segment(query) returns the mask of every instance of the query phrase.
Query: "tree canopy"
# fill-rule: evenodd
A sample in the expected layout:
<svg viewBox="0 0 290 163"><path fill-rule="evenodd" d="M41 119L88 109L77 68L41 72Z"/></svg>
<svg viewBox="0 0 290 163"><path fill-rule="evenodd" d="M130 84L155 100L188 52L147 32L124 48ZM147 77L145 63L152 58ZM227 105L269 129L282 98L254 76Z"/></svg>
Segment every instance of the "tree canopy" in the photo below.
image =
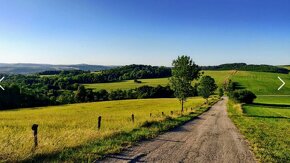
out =
<svg viewBox="0 0 290 163"><path fill-rule="evenodd" d="M192 86L191 84L193 80L198 79L200 75L200 70L199 66L195 64L189 56L181 55L183 56L179 56L176 60L173 60L172 65L173 66L172 71L172 78L171 76L170 81L172 88L173 88L175 97L177 97L181 103L181 109L183 112L183 105L186 100L190 95L191 94Z"/></svg>
<svg viewBox="0 0 290 163"><path fill-rule="evenodd" d="M214 79L212 77L208 76L203 76L200 81L199 85L198 86L198 94L204 98L208 101L208 99L210 96L210 95L214 94L214 93L217 88L217 86Z"/></svg>

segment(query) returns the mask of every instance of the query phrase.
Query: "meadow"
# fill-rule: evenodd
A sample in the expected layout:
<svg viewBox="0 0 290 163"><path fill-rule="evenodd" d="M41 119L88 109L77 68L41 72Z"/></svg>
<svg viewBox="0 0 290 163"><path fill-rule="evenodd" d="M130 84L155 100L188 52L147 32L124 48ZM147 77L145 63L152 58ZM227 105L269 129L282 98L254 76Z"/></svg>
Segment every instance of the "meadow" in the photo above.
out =
<svg viewBox="0 0 290 163"><path fill-rule="evenodd" d="M258 97L253 104L242 105L231 102L230 101L228 111L230 117L246 138L249 142L253 151L254 151L256 157L262 162L289 162L290 160L290 97L284 97L274 96L270 97L269 96L265 97Z"/></svg>
<svg viewBox="0 0 290 163"><path fill-rule="evenodd" d="M290 75L288 74L271 73L261 72L240 71L239 70L236 74L231 77L231 78L234 82L238 82L241 86L242 87L248 89L252 91L257 95L290 95ZM282 85L282 83L278 78L278 76L282 78L286 84L285 84L283 88L278 91L277 89Z"/></svg>
<svg viewBox="0 0 290 163"><path fill-rule="evenodd" d="M147 85L155 87L159 85L164 86L168 85L169 83L169 79L167 78L157 78L153 79L140 79L138 80L142 82L140 83L135 83L134 80L127 80L115 82L105 83L86 84L82 84L86 87L85 88L96 90L104 89L109 91L114 90L120 89L122 90L126 90L135 88L140 87L146 85Z"/></svg>
<svg viewBox="0 0 290 163"><path fill-rule="evenodd" d="M118 133L126 132L127 133L147 123L154 122L161 122L165 120L167 116L162 116L163 111L165 115L169 115L173 118L179 117L180 105L177 99L172 98L168 99L149 99L127 100L87 103L45 107L33 108L29 108L18 110L0 111L0 152L0 160L14 162L28 159L40 155L47 155L75 147L81 146L96 140L101 140ZM192 110L188 108L194 108L197 112L199 107L205 102L201 97L195 97L189 99L185 106L189 110L183 114L187 114ZM98 145L94 145L94 150L99 150L99 153L116 152L120 147L109 141L105 146L98 148ZM38 136L39 142L37 149L33 152L33 137L31 127L35 123L39 125L39 132ZM102 125L100 130L97 129L97 122L98 116L102 116ZM136 115L134 124L131 119L132 114ZM87 157L87 151L85 156L75 156L79 158ZM175 111L173 115L170 114L171 111ZM152 117L149 116L152 112Z"/></svg>
<svg viewBox="0 0 290 163"><path fill-rule="evenodd" d="M127 80L116 82L104 83L84 84L83 85L87 88L88 88L98 91L96 90L104 89L109 91L119 89L125 90L137 88L142 86L147 85L155 87L159 85L164 86L168 85L169 83L169 78L156 78L154 79L140 79L138 80L142 82L140 83L135 83L134 80ZM218 85L221 86L225 79L227 78L231 75L232 71L204 71L204 75L208 75L213 77ZM195 83L194 81L193 84Z"/></svg>

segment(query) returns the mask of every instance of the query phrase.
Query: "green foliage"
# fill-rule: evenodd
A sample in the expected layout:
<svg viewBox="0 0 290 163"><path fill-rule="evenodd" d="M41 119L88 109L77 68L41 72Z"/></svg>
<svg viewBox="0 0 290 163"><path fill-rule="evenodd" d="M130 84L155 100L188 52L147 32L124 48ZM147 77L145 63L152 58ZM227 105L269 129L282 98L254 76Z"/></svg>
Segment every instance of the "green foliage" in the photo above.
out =
<svg viewBox="0 0 290 163"><path fill-rule="evenodd" d="M224 90L221 86L219 89L219 97L222 97L224 94Z"/></svg>
<svg viewBox="0 0 290 163"><path fill-rule="evenodd" d="M230 98L231 98L235 101L241 103L246 103L248 104L253 103L253 102L256 97L256 95L252 92L248 90L236 90L230 93Z"/></svg>
<svg viewBox="0 0 290 163"><path fill-rule="evenodd" d="M192 86L191 84L193 79L198 79L200 75L200 69L192 60L189 56L186 56L182 55L184 56L180 56L175 60L173 60L172 67L173 65L172 72L172 77L170 78L170 82L172 87L174 91L174 95L178 98L182 105L182 112L183 110L183 104L189 96L191 94Z"/></svg>
<svg viewBox="0 0 290 163"><path fill-rule="evenodd" d="M232 92L232 91L236 90L237 86L236 88L236 84L234 81L233 83L231 79L227 80L226 81L223 85L223 89L228 93Z"/></svg>
<svg viewBox="0 0 290 163"><path fill-rule="evenodd" d="M208 99L210 95L214 94L214 93L217 88L217 86L214 79L212 77L208 76L203 76L201 79L199 84L197 88L198 90L198 94L200 95L207 100Z"/></svg>
<svg viewBox="0 0 290 163"><path fill-rule="evenodd" d="M81 84L78 88L78 90L76 92L75 96L75 100L78 102L85 102L86 98L86 90L84 86L82 85Z"/></svg>

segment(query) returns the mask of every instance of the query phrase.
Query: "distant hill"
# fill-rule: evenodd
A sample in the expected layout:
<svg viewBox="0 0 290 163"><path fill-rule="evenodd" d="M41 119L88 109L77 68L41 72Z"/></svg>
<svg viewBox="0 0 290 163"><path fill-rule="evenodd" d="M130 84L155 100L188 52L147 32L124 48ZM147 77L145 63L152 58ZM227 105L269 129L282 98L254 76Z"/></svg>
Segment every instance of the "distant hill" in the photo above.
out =
<svg viewBox="0 0 290 163"><path fill-rule="evenodd" d="M282 65L284 66L279 66L285 68L289 70L290 70L290 65Z"/></svg>
<svg viewBox="0 0 290 163"><path fill-rule="evenodd" d="M270 65L259 65L249 64L249 65L245 63L230 63L228 64L223 64L215 66L201 66L202 70L232 70L249 71L264 72L281 73L288 74L289 72L289 70L283 67L281 67Z"/></svg>
<svg viewBox="0 0 290 163"><path fill-rule="evenodd" d="M42 64L38 64L22 63L12 64L0 63L0 73L11 74L26 74L37 73L45 71L62 70L75 70L92 71L105 70L110 69L115 67L117 66L113 66L93 65L82 64L70 65L60 65Z"/></svg>

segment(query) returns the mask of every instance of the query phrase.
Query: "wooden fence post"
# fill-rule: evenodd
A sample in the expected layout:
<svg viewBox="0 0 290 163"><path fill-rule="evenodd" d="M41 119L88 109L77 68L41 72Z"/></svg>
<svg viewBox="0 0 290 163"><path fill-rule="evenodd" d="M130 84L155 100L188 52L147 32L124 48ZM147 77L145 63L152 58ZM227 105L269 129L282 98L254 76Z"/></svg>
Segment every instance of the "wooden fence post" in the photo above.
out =
<svg viewBox="0 0 290 163"><path fill-rule="evenodd" d="M162 116L166 115L164 113L164 112L162 112Z"/></svg>
<svg viewBox="0 0 290 163"><path fill-rule="evenodd" d="M171 111L171 115L173 115L173 111Z"/></svg>
<svg viewBox="0 0 290 163"><path fill-rule="evenodd" d="M135 119L134 114L132 114L132 120L133 124Z"/></svg>
<svg viewBox="0 0 290 163"><path fill-rule="evenodd" d="M100 130L101 126L101 121L102 117L100 115L98 118L98 130Z"/></svg>
<svg viewBox="0 0 290 163"><path fill-rule="evenodd" d="M152 113L150 113L150 117L152 117Z"/></svg>
<svg viewBox="0 0 290 163"><path fill-rule="evenodd" d="M37 138L38 132L38 124L33 124L32 127L34 139L34 147L35 149L38 145L38 136Z"/></svg>

